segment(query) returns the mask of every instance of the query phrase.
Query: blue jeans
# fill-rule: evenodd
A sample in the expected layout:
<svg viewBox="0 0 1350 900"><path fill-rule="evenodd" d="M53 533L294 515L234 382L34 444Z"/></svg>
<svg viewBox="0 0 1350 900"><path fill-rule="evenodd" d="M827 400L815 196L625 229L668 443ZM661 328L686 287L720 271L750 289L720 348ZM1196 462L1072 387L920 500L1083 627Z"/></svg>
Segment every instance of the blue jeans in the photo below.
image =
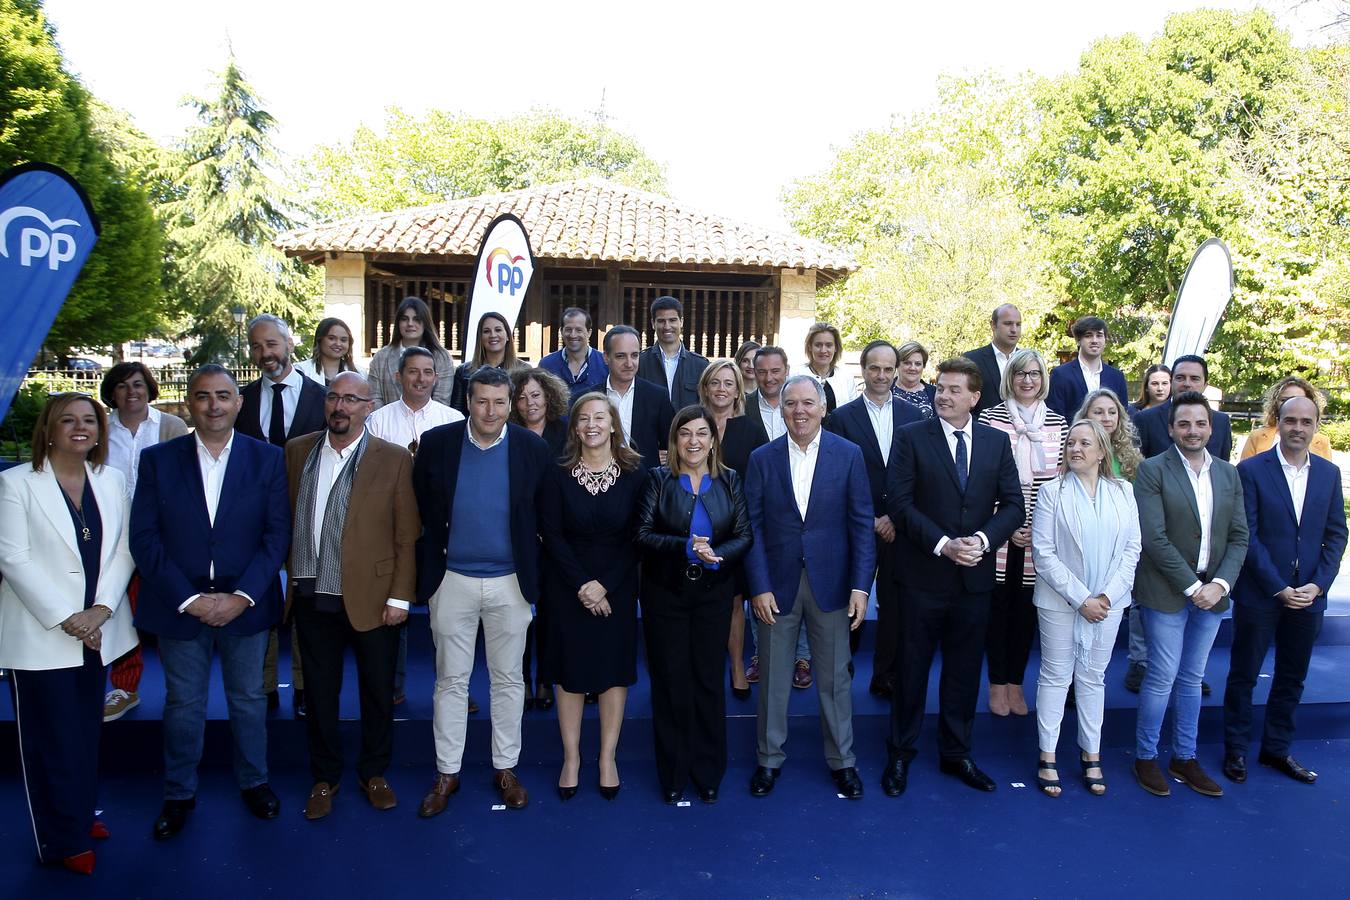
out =
<svg viewBox="0 0 1350 900"><path fill-rule="evenodd" d="M799 629L796 645L795 660L811 661L811 654L808 639L807 630L803 624ZM753 653L755 657L759 657L758 626L758 620L752 609L747 609L747 615L750 625Z"/></svg>
<svg viewBox="0 0 1350 900"><path fill-rule="evenodd" d="M194 798L198 783L197 769L202 755L213 647L218 651L234 746L234 771L241 791L267 783L267 701L263 686L263 663L268 641L267 629L246 637L228 634L219 629L204 626L193 640L159 639L159 652L165 675L166 697L163 718L165 765L165 799L180 800Z"/></svg>
<svg viewBox="0 0 1350 900"><path fill-rule="evenodd" d="M1148 635L1148 664L1141 688L1136 731L1137 759L1156 759L1161 729L1169 701L1175 687L1173 753L1177 760L1188 760L1196 757L1198 721L1201 705L1201 684L1208 658L1222 618L1222 613L1202 610L1188 602L1180 612L1168 613L1136 606L1134 610L1143 612L1145 629Z"/></svg>

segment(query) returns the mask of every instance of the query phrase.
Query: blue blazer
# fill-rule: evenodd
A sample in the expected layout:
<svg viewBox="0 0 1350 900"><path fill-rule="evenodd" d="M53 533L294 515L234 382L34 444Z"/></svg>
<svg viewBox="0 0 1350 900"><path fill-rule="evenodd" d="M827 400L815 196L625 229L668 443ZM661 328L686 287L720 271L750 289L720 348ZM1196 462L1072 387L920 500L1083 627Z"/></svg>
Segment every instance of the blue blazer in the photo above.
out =
<svg viewBox="0 0 1350 900"><path fill-rule="evenodd" d="M1348 539L1339 468L1324 459L1311 454L1301 520L1295 519L1290 491L1281 466L1277 446L1241 462L1237 468L1243 488L1249 535L1248 549L1240 575L1231 593L1236 603L1270 607L1280 602L1274 596L1285 587L1299 587L1308 583L1316 583L1323 592L1308 610L1320 612L1327 608L1326 595L1339 570Z"/></svg>
<svg viewBox="0 0 1350 900"><path fill-rule="evenodd" d="M1169 420L1171 405L1170 399L1163 403L1140 412L1134 416L1133 421L1139 434L1141 454L1147 460L1171 448L1174 444L1169 434ZM1212 433L1207 448L1211 456L1226 462L1230 459L1232 448L1231 420L1226 413L1214 409L1212 417Z"/></svg>
<svg viewBox="0 0 1350 900"><path fill-rule="evenodd" d="M433 428L423 434L413 465L413 484L423 528L416 545L418 603L426 603L436 593L447 571L447 548L460 462L468 424L466 420ZM539 599L539 546L537 516L541 488L546 472L554 463L546 441L526 428L508 422L507 427L510 503L510 530L515 571L523 595L530 603Z"/></svg>
<svg viewBox="0 0 1350 900"><path fill-rule="evenodd" d="M1087 395L1088 389L1079 361L1076 357L1068 362L1055 367L1050 373L1049 387L1046 402L1049 408L1059 413L1070 423ZM1129 404L1128 387L1123 373L1118 369L1103 362L1099 386L1113 391L1124 406Z"/></svg>
<svg viewBox="0 0 1350 900"><path fill-rule="evenodd" d="M781 613L787 614L793 607L804 567L816 604L825 612L847 608L851 590L870 591L876 566L872 508L865 464L858 446L822 429L805 522L799 512L792 487L786 434L753 451L745 475L745 492L754 540L745 563L751 595L772 592Z"/></svg>
<svg viewBox="0 0 1350 900"><path fill-rule="evenodd" d="M173 639L190 640L205 626L195 617L177 610L193 594L213 591L246 593L255 603L222 630L235 635L252 635L275 625L281 617L283 602L279 574L290 550L292 523L283 450L235 431L213 525L208 514L194 435L186 435L148 448L141 454L130 520L130 548L142 578L135 619L136 628Z"/></svg>
<svg viewBox="0 0 1350 900"><path fill-rule="evenodd" d="M879 517L886 514L886 482L887 462L883 459L869 413L865 405L865 396L861 396L837 408L826 421L826 427L834 433L852 442L861 449L868 474L873 505L873 517ZM905 401L897 398L892 401L893 428L891 446L892 453L901 428L908 424L924 421L925 417L920 409Z"/></svg>
<svg viewBox="0 0 1350 900"><path fill-rule="evenodd" d="M327 389L313 379L305 377L302 381L300 397L289 429L286 435L287 440L326 429L325 404ZM263 379L259 377L241 388L242 404L236 423L236 431L249 437L266 442L269 438L260 421L260 399Z"/></svg>
<svg viewBox="0 0 1350 900"><path fill-rule="evenodd" d="M903 427L891 452L887 475L887 511L899 534L893 546L896 557L896 580L930 592L985 592L993 590L995 579L995 551L1025 522L1025 503L1007 434L988 426L973 422L967 483L964 494L959 487L955 465L938 417ZM963 567L933 552L941 538L970 537L981 530L992 548L976 567Z"/></svg>

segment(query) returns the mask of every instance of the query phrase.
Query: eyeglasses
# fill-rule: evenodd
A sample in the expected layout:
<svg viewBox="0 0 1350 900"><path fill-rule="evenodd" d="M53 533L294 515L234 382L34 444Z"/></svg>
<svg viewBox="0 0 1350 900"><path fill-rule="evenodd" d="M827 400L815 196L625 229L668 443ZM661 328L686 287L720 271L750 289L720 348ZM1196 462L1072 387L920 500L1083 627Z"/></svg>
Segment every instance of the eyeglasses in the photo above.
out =
<svg viewBox="0 0 1350 900"><path fill-rule="evenodd" d="M370 402L370 398L362 397L352 394L338 394L330 392L326 395L325 399L327 403L338 405L354 406L355 404Z"/></svg>
<svg viewBox="0 0 1350 900"><path fill-rule="evenodd" d="M1037 370L1024 370L1015 374L1014 378L1026 380L1041 380L1043 376L1041 371Z"/></svg>

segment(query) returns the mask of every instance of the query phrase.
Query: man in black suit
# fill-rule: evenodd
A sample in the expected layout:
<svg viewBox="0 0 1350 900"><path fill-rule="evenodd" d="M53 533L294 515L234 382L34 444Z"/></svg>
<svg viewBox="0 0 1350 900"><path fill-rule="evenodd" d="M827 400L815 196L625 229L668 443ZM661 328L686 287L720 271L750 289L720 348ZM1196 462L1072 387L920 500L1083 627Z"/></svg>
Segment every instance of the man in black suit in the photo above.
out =
<svg viewBox="0 0 1350 900"><path fill-rule="evenodd" d="M985 409L1001 403L998 388L1004 372L1013 354L1017 351L1022 327L1022 320L1019 309L1013 304L1003 304L996 308L990 315L991 343L982 347L968 351L963 355L977 364L984 389L973 412L976 417Z"/></svg>
<svg viewBox="0 0 1350 900"><path fill-rule="evenodd" d="M897 616L898 591L894 578L894 555L891 549L896 537L895 527L886 510L886 485L887 467L895 440L902 426L923 420L924 416L918 408L893 396L891 390L898 368L898 351L890 342L880 340L869 343L862 352L860 362L864 378L864 393L854 400L836 409L826 421L826 428L861 447L869 479L873 506L873 520L878 568L876 573L877 623L873 673L869 688L871 693L888 698L892 696L894 684L894 667L899 631Z"/></svg>
<svg viewBox="0 0 1350 900"><path fill-rule="evenodd" d="M974 422L973 410L980 396L981 378L975 362L959 357L939 364L935 403L937 417L901 428L888 463L887 511L897 530L895 570L902 586L900 612L902 643L882 787L889 797L903 793L924 715L929 673L936 649L942 650L939 734L941 770L982 791L993 791L996 783L979 769L970 756L970 742L979 688L995 568L994 549L1005 543L1025 519L1024 501L1009 441L1001 431Z"/></svg>
<svg viewBox="0 0 1350 900"><path fill-rule="evenodd" d="M1141 452L1145 459L1171 449L1173 443L1168 430L1171 402L1170 398L1165 402L1141 412L1133 419L1141 441ZM1206 359L1197 355L1184 355L1176 359L1172 365L1171 397L1188 391L1204 393L1208 386L1208 371ZM1206 448L1211 456L1226 462L1230 459L1232 448L1231 420L1227 414L1214 410L1212 414L1212 434Z"/></svg>
<svg viewBox="0 0 1350 900"><path fill-rule="evenodd" d="M642 455L645 464L649 469L665 464L670 425L675 413L670 400L661 386L639 377L640 337L637 330L625 324L610 328L603 340L605 360L610 372L605 384L605 393L618 411L630 446Z"/></svg>
<svg viewBox="0 0 1350 900"><path fill-rule="evenodd" d="M652 325L657 342L641 354L637 377L665 388L673 410L699 403L698 384L700 376L709 363L708 359L687 349L682 343L683 307L679 300L671 296L662 296L654 300L650 309Z"/></svg>

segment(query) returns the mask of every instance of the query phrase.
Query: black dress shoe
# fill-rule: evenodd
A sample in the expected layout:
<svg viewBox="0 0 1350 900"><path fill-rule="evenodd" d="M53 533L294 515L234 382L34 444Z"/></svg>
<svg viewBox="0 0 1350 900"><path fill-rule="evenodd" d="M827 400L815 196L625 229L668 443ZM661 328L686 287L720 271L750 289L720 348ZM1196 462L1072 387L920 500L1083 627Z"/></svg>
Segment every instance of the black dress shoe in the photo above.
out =
<svg viewBox="0 0 1350 900"><path fill-rule="evenodd" d="M683 800L683 792L679 790L663 790L663 800L668 805L675 805Z"/></svg>
<svg viewBox="0 0 1350 900"><path fill-rule="evenodd" d="M712 804L716 802L718 798L718 788L713 787L711 788L698 788L697 793L699 798L703 803Z"/></svg>
<svg viewBox="0 0 1350 900"><path fill-rule="evenodd" d="M762 766L758 766L755 771L750 781L750 792L752 796L761 797L768 795L772 790L781 769Z"/></svg>
<svg viewBox="0 0 1350 900"><path fill-rule="evenodd" d="M296 689L293 694L293 710L295 719L305 719L307 714L305 699L305 693L303 689Z"/></svg>
<svg viewBox="0 0 1350 900"><path fill-rule="evenodd" d="M280 809L279 800L267 783L241 791L241 797L251 814L260 819L274 819L279 815Z"/></svg>
<svg viewBox="0 0 1350 900"><path fill-rule="evenodd" d="M1225 776L1236 783L1244 783L1247 779L1247 769L1245 757L1239 754L1225 754L1222 769Z"/></svg>
<svg viewBox="0 0 1350 900"><path fill-rule="evenodd" d="M890 797L897 797L903 794L906 789L910 760L895 758L888 761L881 780L881 785L885 794Z"/></svg>
<svg viewBox="0 0 1350 900"><path fill-rule="evenodd" d="M838 789L838 793L847 799L861 799L863 795L863 785L855 767L847 767L837 770L832 770L832 777Z"/></svg>
<svg viewBox="0 0 1350 900"><path fill-rule="evenodd" d="M266 693L267 701L267 711L270 713L279 709L280 704L279 693L275 689Z"/></svg>
<svg viewBox="0 0 1350 900"><path fill-rule="evenodd" d="M1258 760L1261 764L1275 769L1300 782L1307 784L1314 784L1317 778L1317 774L1301 765L1291 756L1286 755L1282 757L1263 752L1259 754Z"/></svg>
<svg viewBox="0 0 1350 900"><path fill-rule="evenodd" d="M869 685L869 693L884 699L890 699L893 694L893 687L889 679L874 676Z"/></svg>
<svg viewBox="0 0 1350 900"><path fill-rule="evenodd" d="M165 800L159 816L155 821L153 827L153 836L155 840L160 841L169 839L181 831L187 821L189 812L195 808L195 797L184 800Z"/></svg>
<svg viewBox="0 0 1350 900"><path fill-rule="evenodd" d="M969 786L981 791L992 792L996 790L996 783L978 768L970 758L960 758L951 760L943 759L940 764L940 770L944 773L957 777Z"/></svg>
<svg viewBox="0 0 1350 900"><path fill-rule="evenodd" d="M1207 697L1211 696L1212 692L1212 688L1207 682L1202 680L1201 688L1201 692L1203 697Z"/></svg>

